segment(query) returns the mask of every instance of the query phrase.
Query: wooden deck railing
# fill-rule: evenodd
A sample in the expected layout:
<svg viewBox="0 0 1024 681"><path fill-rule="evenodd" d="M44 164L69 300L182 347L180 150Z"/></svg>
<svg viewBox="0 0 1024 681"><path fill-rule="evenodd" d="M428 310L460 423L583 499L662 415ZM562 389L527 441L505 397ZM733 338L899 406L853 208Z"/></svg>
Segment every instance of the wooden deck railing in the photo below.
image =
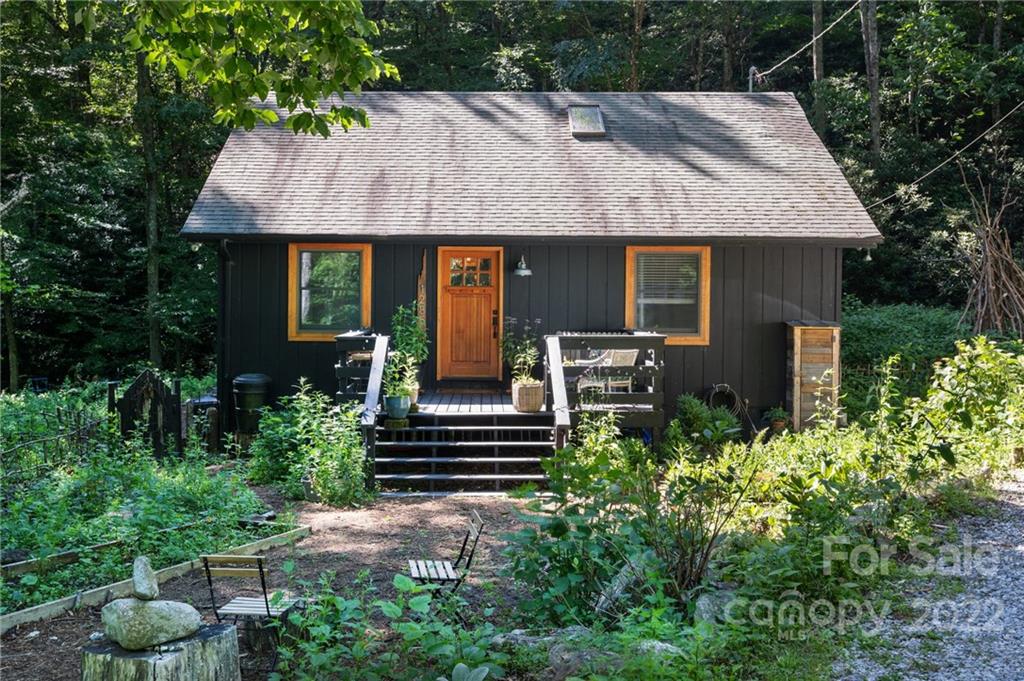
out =
<svg viewBox="0 0 1024 681"><path fill-rule="evenodd" d="M551 392L552 409L555 423L554 431L556 448L561 448L565 446L571 425L571 416L563 370L562 354L559 337L555 335L546 336L546 354L545 365L548 375L548 382Z"/></svg>
<svg viewBox="0 0 1024 681"><path fill-rule="evenodd" d="M562 333L546 337L546 353L545 362L556 421L556 441L559 435L559 415L563 414L562 438L566 435L570 426L577 424L581 411L612 411L619 415L621 426L633 428L652 428L656 440L664 423L664 335L637 331L633 332L596 332Z"/></svg>
<svg viewBox="0 0 1024 681"><path fill-rule="evenodd" d="M359 331L336 336L336 347L339 357L336 367L336 375L339 381L339 390L336 395L337 403L361 402L360 422L366 453L366 466L367 484L372 486L374 479L374 466L377 412L380 404L384 369L388 352L389 336Z"/></svg>

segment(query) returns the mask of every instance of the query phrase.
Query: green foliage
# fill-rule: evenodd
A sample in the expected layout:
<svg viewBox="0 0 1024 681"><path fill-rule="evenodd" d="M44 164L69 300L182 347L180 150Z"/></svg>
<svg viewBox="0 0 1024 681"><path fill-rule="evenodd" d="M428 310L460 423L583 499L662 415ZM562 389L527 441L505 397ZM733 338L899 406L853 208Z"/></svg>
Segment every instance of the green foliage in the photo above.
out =
<svg viewBox="0 0 1024 681"><path fill-rule="evenodd" d="M308 480L312 490L323 503L342 506L359 504L370 497L365 485L365 451L360 428L358 405L334 406L326 395L313 389L307 380L302 378L294 395L281 398L281 408L277 410L266 409L261 418L258 432L250 448L249 478L259 484L278 483L286 494L294 498L304 498L304 481Z"/></svg>
<svg viewBox="0 0 1024 681"><path fill-rule="evenodd" d="M383 376L383 389L385 396L394 397L411 396L418 386L418 365L414 356L406 352L396 351L389 353Z"/></svg>
<svg viewBox="0 0 1024 681"><path fill-rule="evenodd" d="M531 526L515 534L509 552L512 575L531 588L533 597L524 603L524 609L557 622L584 622L618 613L624 596L660 599L666 595L684 604L690 600L701 583L718 537L738 507L753 476L742 472L747 450L738 446L727 447L718 457L709 457L691 447L682 447L671 456L667 468L660 472L640 440L623 438L611 415L585 419L580 426L579 444L564 449L545 463L551 498L531 502Z"/></svg>
<svg viewBox="0 0 1024 681"><path fill-rule="evenodd" d="M457 669L454 678L503 678L504 655L489 649L489 642L496 632L491 624L480 624L471 628L463 624L466 603L451 593L416 584L405 575L395 575L393 583L398 595L392 600L379 598L374 587L364 579L353 588L338 594L332 585L334 573L324 573L316 585L304 583L307 607L289 614L288 626L283 630L278 670L271 675L271 679L322 680L375 679L392 681L435 678L437 669Z"/></svg>
<svg viewBox="0 0 1024 681"><path fill-rule="evenodd" d="M411 303L413 304L397 306L394 311L391 318L391 347L396 351L412 357L417 364L422 364L429 357L429 339L425 324L420 318L417 311L416 302Z"/></svg>
<svg viewBox="0 0 1024 681"><path fill-rule="evenodd" d="M47 470L27 486L6 486L0 519L5 551L21 552L24 557L43 558L63 551L81 550L79 561L66 566L53 566L0 584L0 607L5 613L130 577L132 560L138 554L148 555L157 569L196 557L200 553L247 543L267 533L267 529L242 529L237 522L261 510L263 505L238 476L230 473L208 474L203 457L193 450L183 459L154 460L150 447L137 439L122 443L117 432L91 442L88 460ZM90 546L121 539L120 544L85 551Z"/></svg>
<svg viewBox="0 0 1024 681"><path fill-rule="evenodd" d="M139 1L127 4L124 9L134 24L124 37L130 48L146 53L146 62L164 69L173 67L180 79L191 78L208 89L215 108L215 122L252 129L258 122L273 123L279 119L274 111L256 105L252 98L266 99L270 91L275 91L278 106L290 112L284 123L286 129L330 137L329 125L340 125L346 130L356 123L366 128L369 124L365 112L356 107L334 103L324 110L319 104L336 93L359 92L364 84L399 75L397 69L376 54L365 39L378 35L377 25L364 17L361 3L356 0L337 0L328 4L288 1L229 3L196 1L169 3Z"/></svg>
<svg viewBox="0 0 1024 681"><path fill-rule="evenodd" d="M880 552L892 546L895 563L904 562L911 539L928 533L937 514L972 508L967 483L1011 465L1014 447L1024 443L1024 355L980 338L958 344L956 354L939 362L923 397L905 397L895 372L883 372L877 409L864 423L842 428L826 417L816 427L742 444L733 441L710 449L699 448L678 424L678 438L663 467L656 466L644 445L620 437L611 419L585 420L574 445L558 453L548 468L552 496L543 504L531 502L530 526L514 534L508 553L512 573L530 593L522 608L539 622L596 624L595 639L575 644L618 653L621 660L614 678L705 678L708 668L732 669L737 677L811 678L798 659L803 645L813 654L812 669L828 670L830 632L805 630L800 618L753 622L750 606L763 601L798 609L815 599L865 601L889 574L855 570L851 561L827 561L830 541L838 552L862 543ZM730 604L730 621L691 625L697 595L720 592ZM631 651L641 639L664 640L685 650L658 664ZM694 422L707 416L694 399L683 399L680 414ZM603 607L618 589L632 607ZM697 650L689 649L694 636L705 637Z"/></svg>
<svg viewBox="0 0 1024 681"><path fill-rule="evenodd" d="M846 296L843 303L842 359L843 369L843 405L848 415L855 419L877 406L874 400L882 366L891 356L900 355L901 363L890 370L898 371L902 390L907 396L921 396L927 388L932 364L940 358L953 353L956 341L965 337L970 328L960 324L960 314L952 309L910 304L884 305L865 305L852 296Z"/></svg>
<svg viewBox="0 0 1024 681"><path fill-rule="evenodd" d="M511 368L513 380L522 383L534 383L539 382L532 375L540 357L539 342L536 329L540 326L542 320L525 320L521 326L516 318L506 317L502 336L501 345L503 359Z"/></svg>
<svg viewBox="0 0 1024 681"><path fill-rule="evenodd" d="M684 394L677 399L677 413L665 429L663 451L670 453L681 448L694 447L709 455L719 451L726 443L738 441L743 433L738 418L724 407L711 408L705 403L692 395Z"/></svg>

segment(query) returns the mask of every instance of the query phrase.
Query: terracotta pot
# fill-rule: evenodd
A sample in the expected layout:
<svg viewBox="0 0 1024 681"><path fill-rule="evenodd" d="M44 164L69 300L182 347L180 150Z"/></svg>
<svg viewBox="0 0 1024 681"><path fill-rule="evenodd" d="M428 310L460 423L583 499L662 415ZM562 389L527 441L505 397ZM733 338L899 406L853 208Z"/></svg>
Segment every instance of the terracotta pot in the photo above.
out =
<svg viewBox="0 0 1024 681"><path fill-rule="evenodd" d="M773 419L770 424L773 432L780 432L786 429L787 424L787 420L783 419Z"/></svg>
<svg viewBox="0 0 1024 681"><path fill-rule="evenodd" d="M521 383L513 380L512 389L512 399L513 405L517 412L532 413L538 412L543 408L545 393L543 383Z"/></svg>

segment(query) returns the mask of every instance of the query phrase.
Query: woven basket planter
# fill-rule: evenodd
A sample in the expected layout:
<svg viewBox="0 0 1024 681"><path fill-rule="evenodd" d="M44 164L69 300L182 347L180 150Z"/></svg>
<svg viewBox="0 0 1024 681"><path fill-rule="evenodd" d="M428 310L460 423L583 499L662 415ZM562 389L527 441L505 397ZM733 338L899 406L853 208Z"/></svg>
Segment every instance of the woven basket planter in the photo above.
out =
<svg viewBox="0 0 1024 681"><path fill-rule="evenodd" d="M538 412L543 408L545 392L543 383L520 383L514 381L512 385L512 400L514 408L519 412L530 413Z"/></svg>

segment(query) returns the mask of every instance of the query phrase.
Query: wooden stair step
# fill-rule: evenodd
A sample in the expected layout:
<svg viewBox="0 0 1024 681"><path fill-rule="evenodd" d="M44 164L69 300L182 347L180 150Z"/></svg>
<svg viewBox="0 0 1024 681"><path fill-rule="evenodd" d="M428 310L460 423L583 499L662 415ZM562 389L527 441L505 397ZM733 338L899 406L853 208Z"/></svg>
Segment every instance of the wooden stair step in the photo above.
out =
<svg viewBox="0 0 1024 681"><path fill-rule="evenodd" d="M376 447L527 447L548 448L554 446L554 440L532 441L424 441L411 440L407 441L376 441Z"/></svg>
<svg viewBox="0 0 1024 681"><path fill-rule="evenodd" d="M455 426L417 426L404 428L388 429L381 426L376 427L378 432L398 432L402 433L427 432L452 432L489 431L500 430L522 432L533 431L531 432L552 431L552 426L517 426L495 425L468 425L466 426L459 425Z"/></svg>
<svg viewBox="0 0 1024 681"><path fill-rule="evenodd" d="M415 464L446 463L469 463L473 464L496 463L538 463L542 461L542 457L490 457L482 456L480 457L376 457L375 462L379 464Z"/></svg>
<svg viewBox="0 0 1024 681"><path fill-rule="evenodd" d="M433 498L456 497L508 497L509 493L505 491L486 490L472 491L463 490L447 491L408 490L410 491L381 491L378 496L382 498L409 498L424 497ZM551 495L543 492L536 492L534 496L546 498Z"/></svg>
<svg viewBox="0 0 1024 681"><path fill-rule="evenodd" d="M375 474L375 480L411 480L462 481L527 481L531 480L542 481L548 480L545 474L428 474L406 473L397 473L393 474Z"/></svg>

